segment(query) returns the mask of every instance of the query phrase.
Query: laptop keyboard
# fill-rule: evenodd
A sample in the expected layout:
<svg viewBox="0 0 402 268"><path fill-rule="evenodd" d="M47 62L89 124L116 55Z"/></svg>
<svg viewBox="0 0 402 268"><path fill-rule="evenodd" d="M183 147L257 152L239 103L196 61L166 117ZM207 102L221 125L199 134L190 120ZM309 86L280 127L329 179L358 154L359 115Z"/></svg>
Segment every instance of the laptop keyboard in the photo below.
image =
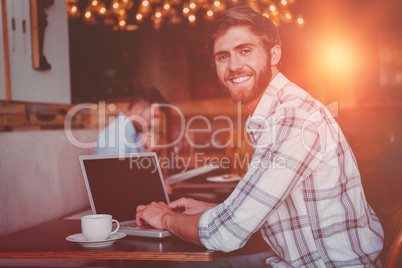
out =
<svg viewBox="0 0 402 268"><path fill-rule="evenodd" d="M124 228L142 229L155 229L155 228L148 224L146 224L146 223L140 226L137 225L136 222L129 222L127 223L122 223L120 226Z"/></svg>

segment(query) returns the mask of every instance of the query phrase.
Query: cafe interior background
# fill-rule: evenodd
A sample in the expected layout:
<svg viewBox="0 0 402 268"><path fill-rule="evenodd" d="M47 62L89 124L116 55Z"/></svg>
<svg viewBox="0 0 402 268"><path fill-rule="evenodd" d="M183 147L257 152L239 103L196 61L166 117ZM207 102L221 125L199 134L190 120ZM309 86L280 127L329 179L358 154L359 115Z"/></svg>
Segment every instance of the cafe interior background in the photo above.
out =
<svg viewBox="0 0 402 268"><path fill-rule="evenodd" d="M286 76L324 104L329 105L351 146L358 162L366 195L370 204L383 221L401 199L402 119L402 5L400 0L354 0L321 1L305 0L274 1L270 0L151 0L147 1L113 0L82 1L1 0L0 71L0 132L32 132L62 129L70 111L79 104L97 104L96 109L88 108L75 111L72 123L73 129L92 129L96 131L102 128L99 112L100 104L113 104L114 109L106 108L105 118L116 115L125 108L131 92L138 87L157 87L171 104L177 106L188 120L195 116L204 116L212 121L212 130L228 127L223 120L213 120L215 116L227 115L235 122L247 120L246 111L239 109L217 85L216 76L203 49L203 44L209 20L228 7L238 4L247 4L273 19L278 26L282 41L282 64L280 69ZM162 124L162 140L174 140L180 127L177 114L171 113ZM202 149L204 153L219 156L243 150L244 143L229 151L211 147ZM196 152L185 141L172 150L182 156L190 156ZM195 143L203 143L212 133L194 133L191 137ZM192 128L204 128L205 122L199 119L193 121Z"/></svg>

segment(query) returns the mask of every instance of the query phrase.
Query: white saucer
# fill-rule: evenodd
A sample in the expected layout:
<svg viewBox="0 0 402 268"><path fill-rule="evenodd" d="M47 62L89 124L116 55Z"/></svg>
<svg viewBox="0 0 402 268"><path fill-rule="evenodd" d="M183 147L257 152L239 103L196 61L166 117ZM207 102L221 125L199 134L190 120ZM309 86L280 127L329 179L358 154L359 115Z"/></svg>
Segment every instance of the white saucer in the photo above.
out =
<svg viewBox="0 0 402 268"><path fill-rule="evenodd" d="M237 175L238 174L223 174L225 175L221 175L212 177L209 177L208 176L207 181L214 182L232 182L239 181L243 178L242 177Z"/></svg>
<svg viewBox="0 0 402 268"><path fill-rule="evenodd" d="M105 240L93 241L88 241L82 233L75 234L70 236L66 237L66 240L71 242L75 242L79 243L82 247L104 247L112 245L115 241L122 238L126 236L126 234L121 232L116 232L118 233L113 234L106 239Z"/></svg>

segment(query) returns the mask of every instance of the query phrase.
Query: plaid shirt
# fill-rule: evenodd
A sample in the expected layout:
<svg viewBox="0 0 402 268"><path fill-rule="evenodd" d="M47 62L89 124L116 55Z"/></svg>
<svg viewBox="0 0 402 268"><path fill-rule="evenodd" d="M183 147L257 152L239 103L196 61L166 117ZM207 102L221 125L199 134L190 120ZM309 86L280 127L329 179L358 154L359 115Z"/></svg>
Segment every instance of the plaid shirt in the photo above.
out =
<svg viewBox="0 0 402 268"><path fill-rule="evenodd" d="M264 239L276 254L265 262L274 267L350 267L371 266L377 264L383 243L383 232L380 222L365 198L356 161L349 145L334 118L324 106L280 73L271 82L258 104L254 114L246 121L247 130L254 145L253 157L246 174L229 197L216 207L203 213L198 224L200 239L206 248L228 252L242 247L254 232L260 230Z"/></svg>

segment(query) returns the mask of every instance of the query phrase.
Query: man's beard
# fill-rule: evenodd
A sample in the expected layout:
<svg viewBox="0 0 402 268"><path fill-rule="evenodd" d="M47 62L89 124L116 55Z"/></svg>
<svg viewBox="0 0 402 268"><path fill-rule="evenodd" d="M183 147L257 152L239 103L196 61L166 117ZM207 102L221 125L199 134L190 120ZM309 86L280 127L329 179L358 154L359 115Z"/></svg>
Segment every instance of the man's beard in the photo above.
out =
<svg viewBox="0 0 402 268"><path fill-rule="evenodd" d="M233 101L238 102L245 104L249 103L261 95L266 89L270 82L272 78L272 71L268 62L271 62L268 58L267 63L264 67L258 74L254 73L254 75L256 78L256 84L250 90L244 89L235 90L231 90L219 79L218 79L222 89L230 94Z"/></svg>

